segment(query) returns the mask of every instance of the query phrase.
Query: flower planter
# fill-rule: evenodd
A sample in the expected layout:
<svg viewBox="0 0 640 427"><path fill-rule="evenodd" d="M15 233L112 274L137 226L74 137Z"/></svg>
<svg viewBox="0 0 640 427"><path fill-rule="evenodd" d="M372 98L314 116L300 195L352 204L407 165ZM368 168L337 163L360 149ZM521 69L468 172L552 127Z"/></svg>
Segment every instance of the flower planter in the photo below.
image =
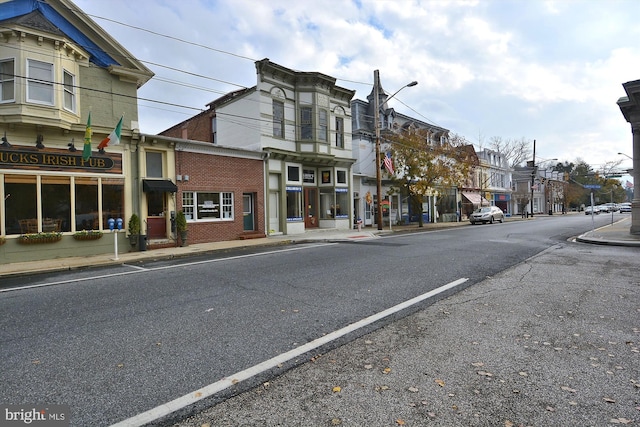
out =
<svg viewBox="0 0 640 427"><path fill-rule="evenodd" d="M32 233L20 235L17 239L19 243L24 244L54 243L60 241L62 238L62 233L56 232L48 232L46 233Z"/></svg>
<svg viewBox="0 0 640 427"><path fill-rule="evenodd" d="M80 232L73 235L73 239L81 241L96 240L102 238L103 234L102 232L88 232L86 233Z"/></svg>

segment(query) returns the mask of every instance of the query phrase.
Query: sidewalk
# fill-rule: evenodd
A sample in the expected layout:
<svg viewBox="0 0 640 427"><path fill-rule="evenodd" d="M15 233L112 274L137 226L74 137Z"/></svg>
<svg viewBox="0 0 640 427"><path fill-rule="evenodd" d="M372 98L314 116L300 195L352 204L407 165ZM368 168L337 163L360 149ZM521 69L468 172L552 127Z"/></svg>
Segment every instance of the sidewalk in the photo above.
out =
<svg viewBox="0 0 640 427"><path fill-rule="evenodd" d="M50 271L62 271L90 267L123 264L146 260L156 260L183 257L216 251L257 246L290 244L295 242L314 241L329 241L352 240L372 238L392 233L421 232L453 227L468 226L468 221L456 223L449 223L427 224L421 229L415 224L404 226L385 227L382 231L371 227L362 228L362 231L352 230L319 229L296 235L277 235L264 238L195 244L184 247L175 247L152 250L148 251L119 253L116 261L113 254L107 254L85 257L70 257L39 261L4 264L0 264L0 277L39 273ZM640 236L630 235L629 230L631 219L629 217L615 223L581 235L576 240L585 243L602 244L624 246L640 246ZM519 221L524 219L515 216L507 221Z"/></svg>

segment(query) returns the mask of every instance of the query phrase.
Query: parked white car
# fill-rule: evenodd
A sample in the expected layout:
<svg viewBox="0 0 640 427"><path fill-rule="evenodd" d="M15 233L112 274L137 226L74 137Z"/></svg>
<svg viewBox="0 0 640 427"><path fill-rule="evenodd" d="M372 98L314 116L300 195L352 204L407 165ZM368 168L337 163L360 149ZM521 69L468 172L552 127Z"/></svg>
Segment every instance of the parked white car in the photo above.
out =
<svg viewBox="0 0 640 427"><path fill-rule="evenodd" d="M489 206L487 207L483 207L478 209L472 213L469 219L471 224L482 223L493 223L498 220L501 224L504 220L504 213L501 209L496 206Z"/></svg>

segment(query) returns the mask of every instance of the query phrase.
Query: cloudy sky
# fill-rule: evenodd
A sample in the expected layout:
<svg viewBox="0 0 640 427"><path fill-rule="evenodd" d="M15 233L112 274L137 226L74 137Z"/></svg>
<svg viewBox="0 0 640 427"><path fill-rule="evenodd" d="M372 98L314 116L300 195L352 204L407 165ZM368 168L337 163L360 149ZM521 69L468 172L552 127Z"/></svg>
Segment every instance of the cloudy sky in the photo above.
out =
<svg viewBox="0 0 640 427"><path fill-rule="evenodd" d="M419 85L402 90L389 105L406 114L451 130L479 147L486 147L492 137L536 140L536 159L585 160L596 168L605 162L623 159L621 167L630 169L632 161L616 153L632 154L632 133L615 102L625 94L621 83L640 79L640 0L490 0L448 1L416 0L216 0L75 0L76 4L157 75L139 91L140 128L143 133L157 133L205 109L207 103L232 90L256 85L254 61L264 58L298 71L317 71L337 78L339 85L356 91L355 99L365 99L372 89L373 71L378 68L383 88L390 94L414 79Z"/></svg>

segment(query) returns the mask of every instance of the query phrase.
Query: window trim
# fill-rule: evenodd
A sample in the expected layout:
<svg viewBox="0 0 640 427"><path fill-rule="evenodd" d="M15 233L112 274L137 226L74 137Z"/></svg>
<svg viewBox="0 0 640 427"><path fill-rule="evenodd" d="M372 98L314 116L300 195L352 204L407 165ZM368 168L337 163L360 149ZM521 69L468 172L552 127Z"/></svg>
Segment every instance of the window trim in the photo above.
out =
<svg viewBox="0 0 640 427"><path fill-rule="evenodd" d="M285 109L284 102L277 100L272 100L272 109L273 137L285 139L285 121L284 117ZM277 112L281 113L278 117ZM281 132L278 136L277 131Z"/></svg>
<svg viewBox="0 0 640 427"><path fill-rule="evenodd" d="M300 106L300 140L314 140L313 131L313 106Z"/></svg>
<svg viewBox="0 0 640 427"><path fill-rule="evenodd" d="M336 142L335 146L338 148L344 148L345 146L344 135L344 118L342 117L336 117L335 119L336 131Z"/></svg>
<svg viewBox="0 0 640 427"><path fill-rule="evenodd" d="M76 90L76 76L68 70L63 68L63 108L71 112L76 112L76 98L77 97ZM66 76L70 76L71 79L70 90L65 80ZM67 93L71 98L71 107L67 106Z"/></svg>
<svg viewBox="0 0 640 427"><path fill-rule="evenodd" d="M235 200L234 193L230 191L215 191L183 191L181 196L182 202L182 208L189 223L222 222L235 221L234 209L235 211ZM201 204L198 195L201 194L217 194L219 206L218 213L219 217L214 217L198 218L198 208ZM225 217L225 213L229 213L229 217Z"/></svg>
<svg viewBox="0 0 640 427"><path fill-rule="evenodd" d="M0 60L0 64L11 62L13 63L13 67L11 75L6 75L10 78L0 79L0 103L6 103L15 102L16 96L16 84L15 80L16 60L15 58L6 58ZM13 88L13 97L4 99L4 93L3 89L4 85L10 81Z"/></svg>
<svg viewBox="0 0 640 427"><path fill-rule="evenodd" d="M41 104L39 105L55 106L55 92L54 88L55 72L55 67L53 63L46 62L34 59L28 58L27 61L26 96L26 101L30 103ZM50 67L50 80L45 80L37 78L31 76L31 66L37 63L47 65ZM47 87L50 91L51 97L51 102L31 97L32 87L33 85L37 85L41 88Z"/></svg>

